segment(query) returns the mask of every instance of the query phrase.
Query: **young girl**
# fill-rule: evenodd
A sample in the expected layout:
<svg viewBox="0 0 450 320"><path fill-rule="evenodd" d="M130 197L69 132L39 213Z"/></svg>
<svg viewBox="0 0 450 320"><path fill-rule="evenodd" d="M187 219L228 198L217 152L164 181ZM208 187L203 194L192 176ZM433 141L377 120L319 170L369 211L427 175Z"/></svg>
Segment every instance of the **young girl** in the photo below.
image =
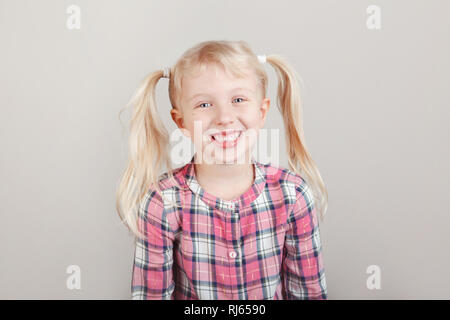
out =
<svg viewBox="0 0 450 320"><path fill-rule="evenodd" d="M122 220L135 236L136 242L131 289L133 299L327 299L327 294L318 216L323 218L327 208L327 192L319 172L305 145L298 83L295 72L285 59L278 55L256 56L244 41L206 41L186 51L173 68L156 71L147 76L128 104L134 106L130 127L130 160L117 191L117 210ZM263 66L267 62L274 68L278 77L278 106L284 120L290 170L257 162L251 154L258 132L264 125L270 102L266 97L267 75ZM169 136L159 116L155 100L155 87L161 78L169 78L170 114L177 127L194 142L196 151L190 162L173 171L169 157ZM162 162L169 168L167 172L157 175Z"/></svg>

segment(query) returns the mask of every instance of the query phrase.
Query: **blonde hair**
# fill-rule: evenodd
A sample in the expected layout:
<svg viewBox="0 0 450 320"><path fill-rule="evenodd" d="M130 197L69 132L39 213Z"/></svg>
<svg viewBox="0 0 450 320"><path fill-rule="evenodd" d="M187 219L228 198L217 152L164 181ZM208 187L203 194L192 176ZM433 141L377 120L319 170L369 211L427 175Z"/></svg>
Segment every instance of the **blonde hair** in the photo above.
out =
<svg viewBox="0 0 450 320"><path fill-rule="evenodd" d="M133 108L129 132L129 158L127 166L118 187L116 195L116 209L122 221L135 236L143 239L145 235L140 232L139 223L139 216L141 203L151 186L156 189L157 195L163 197L159 183L159 172L161 164L165 163L168 170L167 177L179 185L174 178L169 155L169 135L159 115L155 100L155 88L158 82L164 75L164 70L158 70L147 75L133 95L130 101L121 112L128 107ZM327 191L317 167L306 147L303 130L301 100L298 74L282 55L266 55L266 61L275 69L278 79L278 109L282 115L285 126L286 145L288 149L288 159L290 170L300 175L310 187L315 199L314 203L323 221L327 209L328 199ZM185 75L190 75L203 71L208 64L215 64L222 67L227 73L237 77L244 77L248 74L241 70L248 68L254 70L262 96L266 96L268 78L263 66L245 41L223 41L204 41L187 50L170 70L169 85L169 96L172 108L181 111L180 106L182 87L182 80ZM169 202L178 207L182 205L173 203L169 198Z"/></svg>

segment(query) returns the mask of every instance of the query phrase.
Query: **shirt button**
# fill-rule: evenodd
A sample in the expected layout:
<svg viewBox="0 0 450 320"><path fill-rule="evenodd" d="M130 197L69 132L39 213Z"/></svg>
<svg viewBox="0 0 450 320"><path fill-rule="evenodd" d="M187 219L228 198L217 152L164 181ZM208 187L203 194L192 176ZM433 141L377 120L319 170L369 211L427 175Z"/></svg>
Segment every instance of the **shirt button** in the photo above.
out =
<svg viewBox="0 0 450 320"><path fill-rule="evenodd" d="M236 258L237 254L235 251L230 251L229 253L229 257L233 259Z"/></svg>

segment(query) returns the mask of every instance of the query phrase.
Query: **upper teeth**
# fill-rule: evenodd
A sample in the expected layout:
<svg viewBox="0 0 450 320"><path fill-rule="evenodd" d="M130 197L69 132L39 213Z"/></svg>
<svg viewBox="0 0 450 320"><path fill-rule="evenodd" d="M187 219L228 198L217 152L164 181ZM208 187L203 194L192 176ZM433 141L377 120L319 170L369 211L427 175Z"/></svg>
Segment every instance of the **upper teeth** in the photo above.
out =
<svg viewBox="0 0 450 320"><path fill-rule="evenodd" d="M213 135L214 139L216 139L218 141L232 141L236 139L240 134L240 132L236 132L238 133L229 134L225 135L226 136L220 134L216 135Z"/></svg>

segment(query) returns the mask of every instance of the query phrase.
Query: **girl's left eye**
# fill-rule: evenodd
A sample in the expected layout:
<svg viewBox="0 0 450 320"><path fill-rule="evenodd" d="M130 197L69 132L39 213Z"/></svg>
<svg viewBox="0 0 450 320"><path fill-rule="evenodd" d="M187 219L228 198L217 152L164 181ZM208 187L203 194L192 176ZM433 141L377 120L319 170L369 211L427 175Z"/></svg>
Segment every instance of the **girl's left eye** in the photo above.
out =
<svg viewBox="0 0 450 320"><path fill-rule="evenodd" d="M244 102L244 99L242 98L237 98L233 100L242 99Z"/></svg>

